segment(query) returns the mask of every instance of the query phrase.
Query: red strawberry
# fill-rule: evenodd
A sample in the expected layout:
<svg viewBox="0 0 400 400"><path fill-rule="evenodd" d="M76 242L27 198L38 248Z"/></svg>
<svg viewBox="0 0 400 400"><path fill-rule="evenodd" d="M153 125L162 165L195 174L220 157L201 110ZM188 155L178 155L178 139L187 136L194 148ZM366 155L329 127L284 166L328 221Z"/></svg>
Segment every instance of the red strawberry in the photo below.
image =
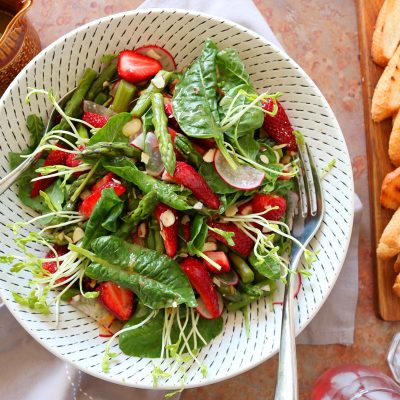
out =
<svg viewBox="0 0 400 400"><path fill-rule="evenodd" d="M94 192L100 190L111 182L113 182L113 179L116 179L116 176L111 172L109 172L102 178L92 186L91 191Z"/></svg>
<svg viewBox="0 0 400 400"><path fill-rule="evenodd" d="M92 189L92 193L87 197L83 200L79 208L79 212L86 218L90 218L94 208L101 196L102 191L107 188L113 188L116 194L120 196L126 191L126 187L120 183L111 180L110 182L104 183L101 187L97 186L97 189L95 190ZM98 185L101 181L98 181L94 186Z"/></svg>
<svg viewBox="0 0 400 400"><path fill-rule="evenodd" d="M43 166L66 165L66 161L69 154L61 150L51 150L44 162ZM43 179L33 182L32 189L30 195L31 198L38 196L40 192L45 190L58 178L54 177ZM65 149L65 147L61 145L57 145L61 149ZM43 176L40 174L38 174L38 177Z"/></svg>
<svg viewBox="0 0 400 400"><path fill-rule="evenodd" d="M247 236L244 232L233 223L221 223L212 221L207 224L211 227L216 228L222 230L226 232L233 232L234 236L232 238L235 246L230 246L224 237L210 230L209 231L209 235L215 238L247 258L250 254L254 246L252 239Z"/></svg>
<svg viewBox="0 0 400 400"><path fill-rule="evenodd" d="M204 179L194 168L185 162L177 161L176 163L176 167L173 177L166 175L166 179L171 179L174 183L180 184L190 189L195 197L207 206L213 209L218 209L220 206L220 201L218 196L213 192Z"/></svg>
<svg viewBox="0 0 400 400"><path fill-rule="evenodd" d="M175 118L173 114L172 103L172 98L168 96L165 96L164 99L164 109L166 114L168 118L168 125L172 126L174 129L180 132L181 132L181 130L178 123Z"/></svg>
<svg viewBox="0 0 400 400"><path fill-rule="evenodd" d="M118 60L118 65L117 67L119 76L129 82L133 83L137 83L148 79L152 77L159 71L163 68L160 62L152 58L143 55L135 51L131 50L124 50L119 53Z"/></svg>
<svg viewBox="0 0 400 400"><path fill-rule="evenodd" d="M53 274L57 271L57 262L55 261L51 261L47 262L43 262L41 267L50 273ZM56 252L59 257L66 254L68 251L68 247L66 246L61 246L55 245L53 246ZM53 251L49 251L44 258L48 259L52 259L56 258L56 257Z"/></svg>
<svg viewBox="0 0 400 400"><path fill-rule="evenodd" d="M214 266L205 260L203 260L203 262L206 267L209 271L214 273L216 274L230 271L230 265L229 260L227 256L224 252L220 251L205 251L204 254L218 264L221 268L219 271L215 266Z"/></svg>
<svg viewBox="0 0 400 400"><path fill-rule="evenodd" d="M195 143L204 148L208 149L216 147L216 145L214 139L208 138L191 138L192 143Z"/></svg>
<svg viewBox="0 0 400 400"><path fill-rule="evenodd" d="M129 320L131 316L133 311L134 299L134 293L128 289L120 287L120 286L110 281L106 281L108 282L103 282L98 285L99 299L108 310L112 313L119 319L123 321Z"/></svg>
<svg viewBox="0 0 400 400"><path fill-rule="evenodd" d="M263 126L265 130L271 138L280 144L287 144L287 149L293 151L297 151L297 146L295 137L293 134L293 128L291 124L285 111L280 103L276 100L278 107L277 114L273 117L267 114L265 114ZM274 103L272 99L266 99L262 106L266 111L273 111Z"/></svg>
<svg viewBox="0 0 400 400"><path fill-rule="evenodd" d="M67 166L73 168L79 166L82 162L80 159L76 158L78 156L75 154L71 153L69 154L68 155L65 164ZM84 173L84 171L77 171L79 172L74 172L74 176L78 177ZM79 146L79 150L83 150L85 146L81 145Z"/></svg>
<svg viewBox="0 0 400 400"><path fill-rule="evenodd" d="M278 209L269 211L263 215L264 218L269 220L278 221L283 217L286 211L286 200L280 196L276 196L267 194L256 194L251 202L252 208L254 213L259 213L270 207L279 207Z"/></svg>
<svg viewBox="0 0 400 400"><path fill-rule="evenodd" d="M101 128L106 124L109 119L109 116L108 116L97 114L90 112L85 112L83 115L82 120L88 123L94 127L97 128Z"/></svg>
<svg viewBox="0 0 400 400"><path fill-rule="evenodd" d="M190 235L191 237L190 228L190 220L189 216L184 216L181 221L181 223L182 233L184 238L187 242L190 241ZM185 220L186 218L186 222Z"/></svg>
<svg viewBox="0 0 400 400"><path fill-rule="evenodd" d="M170 207L160 202L156 207L154 213L155 217L160 225L161 235L163 239L166 252L169 257L174 257L176 253L178 245L178 216L177 211Z"/></svg>
<svg viewBox="0 0 400 400"><path fill-rule="evenodd" d="M188 257L180 264L181 268L188 278L193 288L197 291L201 298L207 310L210 314L213 319L218 318L221 313L218 302L218 295L210 276L207 270L202 263L198 260L192 257Z"/></svg>

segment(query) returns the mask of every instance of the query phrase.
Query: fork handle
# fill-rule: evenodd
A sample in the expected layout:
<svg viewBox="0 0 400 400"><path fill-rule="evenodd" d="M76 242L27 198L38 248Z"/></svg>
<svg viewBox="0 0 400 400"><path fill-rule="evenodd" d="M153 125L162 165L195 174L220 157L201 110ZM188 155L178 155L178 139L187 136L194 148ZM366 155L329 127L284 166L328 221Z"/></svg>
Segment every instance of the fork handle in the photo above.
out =
<svg viewBox="0 0 400 400"><path fill-rule="evenodd" d="M287 273L287 283L285 287L282 312L282 320L280 346L278 373L274 400L298 400L298 388L297 369L296 348L295 341L294 318L293 300L294 290L294 284L293 273ZM296 257L296 260L292 260L290 267L292 271L296 271L300 257Z"/></svg>
<svg viewBox="0 0 400 400"><path fill-rule="evenodd" d="M35 157L29 157L23 161L20 165L5 176L1 179L0 180L0 195L4 193L20 176L23 172L24 172L31 166L34 161Z"/></svg>

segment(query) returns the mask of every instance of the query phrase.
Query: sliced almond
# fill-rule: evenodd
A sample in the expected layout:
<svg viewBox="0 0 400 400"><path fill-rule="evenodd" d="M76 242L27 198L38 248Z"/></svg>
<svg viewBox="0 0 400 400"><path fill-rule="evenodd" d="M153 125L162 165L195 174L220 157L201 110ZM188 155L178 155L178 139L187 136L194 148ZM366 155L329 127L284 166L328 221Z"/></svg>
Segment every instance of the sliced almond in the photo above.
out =
<svg viewBox="0 0 400 400"><path fill-rule="evenodd" d="M215 153L216 149L209 149L203 156L203 161L207 163L212 163L214 160Z"/></svg>
<svg viewBox="0 0 400 400"><path fill-rule="evenodd" d="M190 222L190 217L188 215L184 215L181 220L181 222L184 226L185 225Z"/></svg>
<svg viewBox="0 0 400 400"><path fill-rule="evenodd" d="M164 227L169 227L173 225L175 223L176 219L175 215L174 214L171 210L165 210L160 216L160 221Z"/></svg>
<svg viewBox="0 0 400 400"><path fill-rule="evenodd" d="M73 243L77 243L78 242L84 237L84 232L82 228L78 227L74 230L72 238Z"/></svg>
<svg viewBox="0 0 400 400"><path fill-rule="evenodd" d="M198 202L193 205L193 209L197 210L201 210L203 208L203 204L200 202Z"/></svg>
<svg viewBox="0 0 400 400"><path fill-rule="evenodd" d="M141 161L145 164L147 164L148 163L150 158L149 155L143 152L141 154Z"/></svg>
<svg viewBox="0 0 400 400"><path fill-rule="evenodd" d="M204 244L203 251L203 252L210 251L216 251L217 249L217 244L212 242L207 242Z"/></svg>
<svg viewBox="0 0 400 400"><path fill-rule="evenodd" d="M236 215L238 211L238 207L236 205L232 205L230 206L226 209L225 214L227 217L231 217Z"/></svg>
<svg viewBox="0 0 400 400"><path fill-rule="evenodd" d="M145 238L147 234L147 224L144 222L142 222L138 227L138 232L137 230L138 237L143 238Z"/></svg>
<svg viewBox="0 0 400 400"><path fill-rule="evenodd" d="M79 197L80 197L81 200L83 200L87 198L87 197L91 195L91 191L87 189L86 189L83 191L82 192Z"/></svg>

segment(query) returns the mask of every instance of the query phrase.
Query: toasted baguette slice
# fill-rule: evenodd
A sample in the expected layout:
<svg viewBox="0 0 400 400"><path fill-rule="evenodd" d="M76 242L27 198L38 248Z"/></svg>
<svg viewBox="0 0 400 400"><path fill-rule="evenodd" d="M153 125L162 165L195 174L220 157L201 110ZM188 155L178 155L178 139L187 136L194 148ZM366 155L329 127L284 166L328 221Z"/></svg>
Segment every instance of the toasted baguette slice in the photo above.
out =
<svg viewBox="0 0 400 400"><path fill-rule="evenodd" d="M384 71L378 82L373 95L371 111L373 121L379 122L395 114L400 109L400 46L399 46Z"/></svg>
<svg viewBox="0 0 400 400"><path fill-rule="evenodd" d="M391 162L396 166L400 166L400 110L396 115L393 120L393 125L389 141L389 149L388 151Z"/></svg>
<svg viewBox="0 0 400 400"><path fill-rule="evenodd" d="M382 259L389 259L399 254L400 252L400 207L394 214L392 218L384 230L378 244L377 252L377 256Z"/></svg>
<svg viewBox="0 0 400 400"><path fill-rule="evenodd" d="M400 296L400 275L399 273L396 277L396 279L392 289L393 289L393 291L399 298Z"/></svg>
<svg viewBox="0 0 400 400"><path fill-rule="evenodd" d="M387 174L384 179L382 184L380 200L383 207L390 209L397 210L400 206L400 166L393 171Z"/></svg>
<svg viewBox="0 0 400 400"><path fill-rule="evenodd" d="M400 41L400 0L385 0L385 1L379 13L372 39L372 59L379 65L386 66L393 55Z"/></svg>

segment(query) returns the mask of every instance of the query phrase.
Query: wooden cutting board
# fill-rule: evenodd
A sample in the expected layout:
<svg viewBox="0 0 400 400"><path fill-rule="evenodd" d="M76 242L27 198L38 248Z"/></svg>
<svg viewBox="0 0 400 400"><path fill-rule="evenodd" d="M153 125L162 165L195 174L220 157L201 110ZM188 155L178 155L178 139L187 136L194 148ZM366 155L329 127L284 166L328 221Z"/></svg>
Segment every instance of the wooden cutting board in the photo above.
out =
<svg viewBox="0 0 400 400"><path fill-rule="evenodd" d="M364 109L368 163L372 234L372 254L374 259L376 270L378 298L378 308L381 318L388 321L400 321L400 299L392 293L392 287L396 274L393 269L394 260L384 261L377 259L375 249L382 232L392 216L393 212L382 208L380 204L380 190L383 179L388 172L394 169L389 160L388 153L388 143L391 130L391 123L390 119L380 123L374 123L370 116L371 102L374 89L383 69L372 62L371 49L372 35L377 17L384 0L357 0L359 42L360 46L360 57L364 103ZM363 268L362 260L360 260L360 268Z"/></svg>

